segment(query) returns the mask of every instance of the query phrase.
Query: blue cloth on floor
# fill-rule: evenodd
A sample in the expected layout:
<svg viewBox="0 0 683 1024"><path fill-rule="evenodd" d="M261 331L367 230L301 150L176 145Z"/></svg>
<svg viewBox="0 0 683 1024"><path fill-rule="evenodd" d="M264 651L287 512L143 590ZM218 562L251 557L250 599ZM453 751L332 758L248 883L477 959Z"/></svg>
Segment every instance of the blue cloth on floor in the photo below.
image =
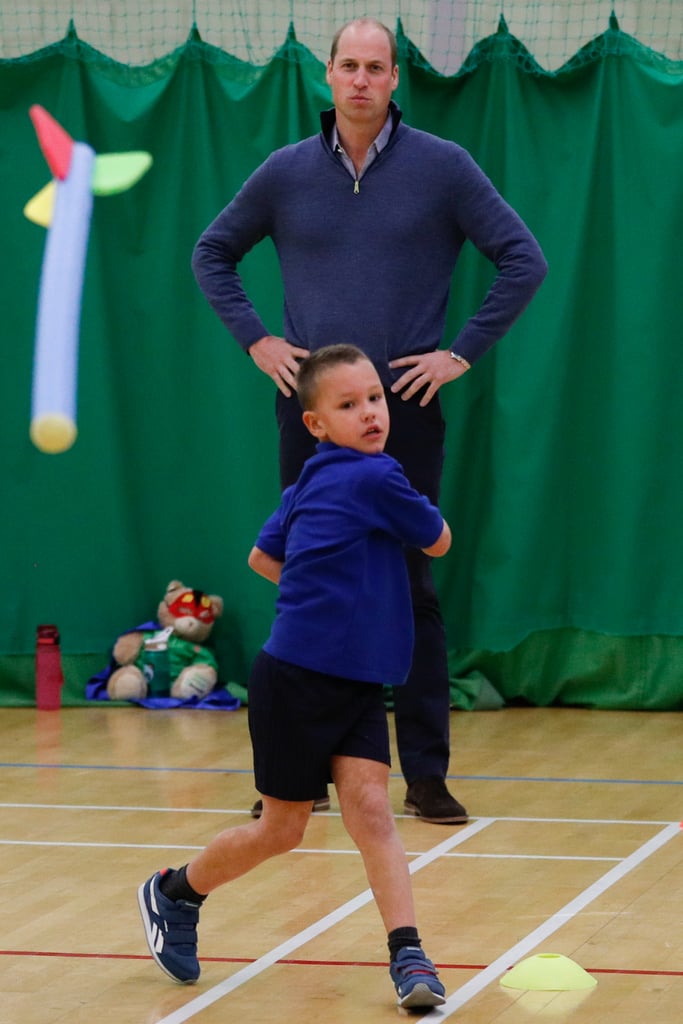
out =
<svg viewBox="0 0 683 1024"><path fill-rule="evenodd" d="M202 698L195 697L180 699L169 696L154 696L127 701L147 708L160 709L177 707L219 710L237 710L241 705L240 700L230 694L224 685L219 681L211 692ZM85 695L88 700L110 700L107 690L107 683L113 671L118 667L112 657L107 667L87 680ZM163 628L159 622L149 621L124 632L153 631Z"/></svg>

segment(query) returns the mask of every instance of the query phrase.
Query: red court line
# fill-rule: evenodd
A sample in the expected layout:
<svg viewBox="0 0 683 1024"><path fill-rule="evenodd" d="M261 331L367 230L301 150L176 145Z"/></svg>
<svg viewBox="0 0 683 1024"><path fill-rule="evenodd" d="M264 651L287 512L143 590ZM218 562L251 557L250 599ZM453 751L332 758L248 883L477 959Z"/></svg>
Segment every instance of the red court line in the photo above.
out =
<svg viewBox="0 0 683 1024"><path fill-rule="evenodd" d="M0 950L0 956L47 957L54 957L72 959L123 960L136 961L152 961L152 957L148 955L102 953L89 953L25 950ZM380 967L386 969L388 962L363 961L294 959L284 958L276 962L283 965L354 967ZM677 977L683 977L683 970L676 971L614 968L585 968L589 974L597 974L629 976ZM489 965L477 964L439 963L435 964L439 970L452 970L475 971L483 970ZM224 957L199 957L201 963L238 963L245 964L254 963L256 958Z"/></svg>

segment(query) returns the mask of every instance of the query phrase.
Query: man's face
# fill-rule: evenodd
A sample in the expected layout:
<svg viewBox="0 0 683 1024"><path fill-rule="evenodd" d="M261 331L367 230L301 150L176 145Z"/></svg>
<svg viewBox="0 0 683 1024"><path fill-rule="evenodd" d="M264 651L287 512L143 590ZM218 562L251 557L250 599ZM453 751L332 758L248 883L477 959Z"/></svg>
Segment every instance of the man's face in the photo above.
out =
<svg viewBox="0 0 683 1024"><path fill-rule="evenodd" d="M338 114L352 123L360 124L384 121L391 96L398 84L398 66L392 65L390 45L386 33L379 27L369 24L354 24L345 29L340 38L334 62L328 61L327 80L332 90L333 101Z"/></svg>

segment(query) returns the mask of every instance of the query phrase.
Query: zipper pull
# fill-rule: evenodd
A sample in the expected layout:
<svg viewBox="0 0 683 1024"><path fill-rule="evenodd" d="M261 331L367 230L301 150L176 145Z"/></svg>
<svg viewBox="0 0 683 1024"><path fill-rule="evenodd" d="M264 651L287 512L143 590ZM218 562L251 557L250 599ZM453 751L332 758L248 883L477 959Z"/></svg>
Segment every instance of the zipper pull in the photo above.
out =
<svg viewBox="0 0 683 1024"><path fill-rule="evenodd" d="M359 180L355 178L354 187L354 194L359 194L360 189L359 184Z"/></svg>

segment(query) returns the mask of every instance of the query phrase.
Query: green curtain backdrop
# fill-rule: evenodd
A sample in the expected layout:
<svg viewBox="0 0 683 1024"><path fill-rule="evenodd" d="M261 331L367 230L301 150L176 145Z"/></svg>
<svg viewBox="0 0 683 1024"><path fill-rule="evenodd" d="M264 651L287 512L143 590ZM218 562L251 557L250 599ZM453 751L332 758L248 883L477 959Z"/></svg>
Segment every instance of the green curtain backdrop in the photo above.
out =
<svg viewBox="0 0 683 1024"><path fill-rule="evenodd" d="M318 112L330 103L323 67L290 35L267 68L255 68L204 44L193 31L184 47L144 69L118 65L80 42L73 27L63 41L25 59L0 61L0 151L3 169L0 226L4 258L0 277L3 441L1 449L3 613L0 617L0 699L12 704L32 701L32 658L37 623L56 622L69 660L68 696L77 702L90 672L102 667L117 633L153 616L167 582L174 577L225 597L225 613L214 631L223 678L240 686L273 618L274 590L245 566L253 537L278 498L273 386L251 364L208 308L190 273L190 254L198 235L271 149L318 131ZM612 27L554 75L540 70L501 23L498 34L478 44L457 76L447 78L427 70L408 39L401 37L399 102L409 123L464 144L538 236L550 265L548 280L512 332L456 385L443 392L449 428L443 506L456 537L452 554L437 566L452 660L454 704L480 707L490 684L504 700L619 707L683 707L683 410L680 350L683 316L680 246L683 224L683 72ZM67 454L45 455L32 448L28 433L36 303L45 231L23 218L23 205L50 178L27 112L37 102L99 153L145 148L154 155L153 169L131 191L94 201L82 310L77 443ZM281 293L274 250L267 242L246 257L245 286L273 331L281 329ZM487 262L470 247L456 271L448 323L451 334L475 310L492 275Z"/></svg>

